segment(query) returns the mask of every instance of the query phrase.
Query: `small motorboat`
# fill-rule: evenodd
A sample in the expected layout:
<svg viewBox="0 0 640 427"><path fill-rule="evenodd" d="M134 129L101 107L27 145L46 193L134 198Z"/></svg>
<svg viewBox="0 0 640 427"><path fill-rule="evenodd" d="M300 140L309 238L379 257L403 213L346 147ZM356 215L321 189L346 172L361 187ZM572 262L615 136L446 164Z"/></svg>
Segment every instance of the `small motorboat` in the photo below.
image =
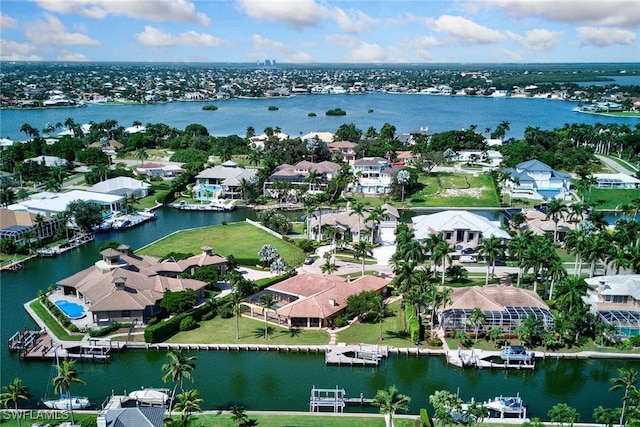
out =
<svg viewBox="0 0 640 427"><path fill-rule="evenodd" d="M68 397L68 396L62 393L58 399L43 400L43 404L47 407L51 409L62 410L67 410L74 409L72 410L84 409L90 407L91 403L87 397L75 396Z"/></svg>
<svg viewBox="0 0 640 427"><path fill-rule="evenodd" d="M129 393L129 398L138 402L142 404L149 405L166 405L169 401L170 398L167 389L143 388Z"/></svg>
<svg viewBox="0 0 640 427"><path fill-rule="evenodd" d="M500 414L500 418L504 418L505 415L515 415L521 418L526 418L526 407L523 403L522 398L518 395L514 397L506 397L500 396L483 403L483 406L490 411L494 411Z"/></svg>
<svg viewBox="0 0 640 427"><path fill-rule="evenodd" d="M500 357L503 361L514 362L530 362L536 357L534 352L527 351L525 347L517 345L515 346L507 346L503 347L500 353Z"/></svg>

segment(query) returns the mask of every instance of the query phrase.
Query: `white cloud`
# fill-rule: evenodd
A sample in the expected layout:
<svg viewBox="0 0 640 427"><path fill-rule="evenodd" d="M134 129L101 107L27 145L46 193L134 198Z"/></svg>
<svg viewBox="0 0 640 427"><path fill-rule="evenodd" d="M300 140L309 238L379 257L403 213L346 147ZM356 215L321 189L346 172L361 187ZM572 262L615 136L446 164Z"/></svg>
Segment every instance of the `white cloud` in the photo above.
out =
<svg viewBox="0 0 640 427"><path fill-rule="evenodd" d="M9 40L0 39L0 60L5 61L40 61L44 59L41 56L37 54L37 49L36 45L29 43L21 43Z"/></svg>
<svg viewBox="0 0 640 427"><path fill-rule="evenodd" d="M313 0L276 0L266 1L244 0L237 0L236 4L240 10L249 16L260 21L277 22L288 25L300 30L306 27L312 27L318 25L321 20L329 15L328 9Z"/></svg>
<svg viewBox="0 0 640 427"><path fill-rule="evenodd" d="M542 0L483 0L484 4L490 7L497 7L503 9L505 13L522 18L533 16L539 16L553 21L584 24L610 25L614 26L633 27L640 27L640 8L637 0L608 0L604 1L590 0L560 0L556 1Z"/></svg>
<svg viewBox="0 0 640 427"><path fill-rule="evenodd" d="M508 58L509 60L518 62L523 61L524 61L524 57L521 53L514 51L506 49L502 49L502 54Z"/></svg>
<svg viewBox="0 0 640 427"><path fill-rule="evenodd" d="M5 14L1 13L0 14L0 28L5 29L9 29L16 28L19 26L18 25L17 21L13 18Z"/></svg>
<svg viewBox="0 0 640 427"><path fill-rule="evenodd" d="M325 40L329 43L336 45L348 51L340 60L344 62L355 63L380 62L384 62L388 60L388 56L384 48L377 44L365 42L349 35L345 35L335 34L337 35L326 36Z"/></svg>
<svg viewBox="0 0 640 427"><path fill-rule="evenodd" d="M579 36L581 46L590 45L600 47L604 47L614 45L626 45L631 44L636 40L636 36L634 32L626 30L612 28L594 27L578 27L576 30Z"/></svg>
<svg viewBox="0 0 640 427"><path fill-rule="evenodd" d="M31 41L37 44L79 45L101 45L99 41L95 40L84 34L67 32L67 28L61 20L51 14L45 13L44 16L45 20L37 20L26 25L25 36Z"/></svg>
<svg viewBox="0 0 640 427"><path fill-rule="evenodd" d="M197 11L194 3L188 0L139 0L135 1L119 0L34 0L41 8L58 13L80 15L92 18L101 19L109 15L122 16L159 22L185 22L205 26L210 24L210 19L203 13Z"/></svg>
<svg viewBox="0 0 640 427"><path fill-rule="evenodd" d="M370 33L377 21L359 10L352 10L348 13L341 9L336 7L332 11L333 18L343 31L350 33Z"/></svg>
<svg viewBox="0 0 640 427"><path fill-rule="evenodd" d="M284 43L263 37L263 36L257 34L253 34L250 40L253 47L259 53L254 53L252 57L273 57L275 53L279 58L278 60L282 62L296 63L315 62L315 58L311 55L305 52L297 51L292 47Z"/></svg>
<svg viewBox="0 0 640 427"><path fill-rule="evenodd" d="M509 31L505 32L508 36L519 44L531 50L548 50L554 48L558 43L562 34L561 32L551 31L544 29L535 29L529 31L523 36L514 33Z"/></svg>
<svg viewBox="0 0 640 427"><path fill-rule="evenodd" d="M67 51L69 50L64 49L61 54L56 57L57 62L58 61L75 62L83 62L88 61L88 58L84 55L79 53L73 52Z"/></svg>
<svg viewBox="0 0 640 427"><path fill-rule="evenodd" d="M143 45L150 47L163 47L186 46L206 46L211 47L229 45L229 41L208 34L198 33L194 31L189 31L174 35L161 29L147 25L142 32L135 35L136 40Z"/></svg>
<svg viewBox="0 0 640 427"><path fill-rule="evenodd" d="M315 62L315 58L311 55L307 53L303 52L296 52L290 55L286 55L283 59L284 62L293 63L311 63Z"/></svg>
<svg viewBox="0 0 640 427"><path fill-rule="evenodd" d="M489 44L498 43L503 41L507 38L500 32L481 25L461 16L444 15L435 20L431 19L427 19L428 25L433 29L439 32L445 33L466 43L481 44Z"/></svg>
<svg viewBox="0 0 640 427"><path fill-rule="evenodd" d="M258 50L265 50L278 52L283 53L293 53L294 51L291 47L281 42L265 38L257 34L251 35L251 42L254 48Z"/></svg>

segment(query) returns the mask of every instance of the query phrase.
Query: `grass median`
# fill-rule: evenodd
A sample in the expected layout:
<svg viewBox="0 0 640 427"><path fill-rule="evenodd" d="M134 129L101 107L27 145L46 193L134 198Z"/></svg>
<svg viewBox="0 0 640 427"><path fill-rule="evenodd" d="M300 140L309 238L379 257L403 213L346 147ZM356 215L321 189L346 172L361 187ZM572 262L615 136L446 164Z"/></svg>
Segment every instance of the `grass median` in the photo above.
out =
<svg viewBox="0 0 640 427"><path fill-rule="evenodd" d="M42 304L37 298L28 305L34 312L45 324L49 333L54 335L58 340L69 341L78 341L82 340L84 335L80 334L70 334L50 313Z"/></svg>

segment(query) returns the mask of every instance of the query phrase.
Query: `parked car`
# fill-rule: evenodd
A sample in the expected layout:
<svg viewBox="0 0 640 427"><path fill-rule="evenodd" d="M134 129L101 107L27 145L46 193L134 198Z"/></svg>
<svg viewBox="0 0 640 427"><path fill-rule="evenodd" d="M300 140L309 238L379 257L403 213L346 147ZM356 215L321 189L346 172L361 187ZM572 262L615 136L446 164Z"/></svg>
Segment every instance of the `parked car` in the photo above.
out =
<svg viewBox="0 0 640 427"><path fill-rule="evenodd" d="M307 265L313 264L314 260L312 257L308 256L307 256L304 261L304 264Z"/></svg>
<svg viewBox="0 0 640 427"><path fill-rule="evenodd" d="M460 251L462 255L467 255L475 253L476 251L475 249L470 247L465 247L467 248L464 248Z"/></svg>
<svg viewBox="0 0 640 427"><path fill-rule="evenodd" d="M477 260L475 256L467 255L462 255L461 257L460 255L459 261L462 263L473 263L477 262Z"/></svg>
<svg viewBox="0 0 640 427"><path fill-rule="evenodd" d="M495 259L495 266L505 266L507 265L505 260L503 259Z"/></svg>

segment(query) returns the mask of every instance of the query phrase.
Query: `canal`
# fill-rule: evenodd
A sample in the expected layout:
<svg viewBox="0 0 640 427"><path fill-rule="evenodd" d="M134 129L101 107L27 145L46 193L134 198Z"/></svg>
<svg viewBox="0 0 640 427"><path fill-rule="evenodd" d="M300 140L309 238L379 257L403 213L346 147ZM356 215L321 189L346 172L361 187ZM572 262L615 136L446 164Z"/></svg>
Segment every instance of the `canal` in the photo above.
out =
<svg viewBox="0 0 640 427"><path fill-rule="evenodd" d="M501 394L512 395L519 393L529 408L529 415L547 419L547 412L555 403L564 402L578 409L584 422L591 420L593 409L599 405L606 407L618 406L622 395L609 393L609 380L617 375L616 369L622 367L640 369L639 361L587 360L546 360L538 362L535 371L471 370L447 366L444 357L393 356L377 368L325 366L323 354L308 354L264 352L198 352L193 385L204 399L203 407L209 409L227 409L233 404L241 404L251 410L307 410L310 391L313 386L327 388L338 386L345 389L350 397L372 397L378 389L395 384L401 392L412 397L410 412L417 413L421 407L428 407L428 396L440 388L459 393L463 399L485 400ZM247 217L256 218L252 211L241 209L231 212L184 212L165 207L158 210L158 219L129 230L99 234L94 242L55 258L40 258L28 262L22 271L15 273L2 273L0 287L0 335L4 343L18 329L35 326L21 305L55 282L94 263L98 256L98 248L107 241L114 240L139 248L175 230L243 220ZM78 366L81 377L88 385L75 387L76 393L88 396L94 404L100 405L111 392L130 391L145 386L162 386L161 365L166 361L164 352L132 350L115 355L108 365L85 363ZM50 362L21 361L3 345L0 354L0 385L6 385L15 376L21 377L32 392L35 401L45 395L51 368ZM354 406L349 411L373 410ZM209 244L215 249L216 241Z"/></svg>

